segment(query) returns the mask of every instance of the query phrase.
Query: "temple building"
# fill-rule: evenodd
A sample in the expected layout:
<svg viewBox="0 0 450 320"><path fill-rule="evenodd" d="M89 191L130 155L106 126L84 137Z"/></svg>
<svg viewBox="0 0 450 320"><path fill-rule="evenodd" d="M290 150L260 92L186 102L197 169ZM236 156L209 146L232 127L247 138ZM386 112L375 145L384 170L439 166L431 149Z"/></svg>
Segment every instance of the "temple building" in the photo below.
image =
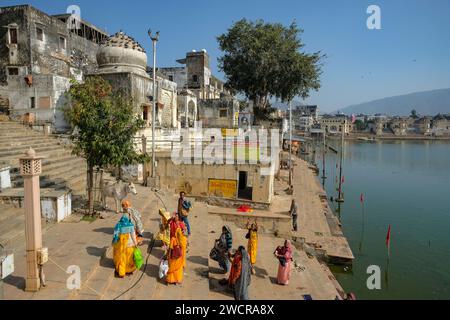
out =
<svg viewBox="0 0 450 320"><path fill-rule="evenodd" d="M118 32L110 37L100 45L97 55L98 70L88 76L100 76L109 82L115 90L122 90L131 97L134 104L135 112L140 115L146 121L148 129L151 127L152 119L153 98L157 103L155 123L158 128L178 128L177 99L177 84L171 81L158 77L156 80L157 86L156 97L153 97L153 79L147 74L147 56L143 47L131 37L122 32Z"/></svg>

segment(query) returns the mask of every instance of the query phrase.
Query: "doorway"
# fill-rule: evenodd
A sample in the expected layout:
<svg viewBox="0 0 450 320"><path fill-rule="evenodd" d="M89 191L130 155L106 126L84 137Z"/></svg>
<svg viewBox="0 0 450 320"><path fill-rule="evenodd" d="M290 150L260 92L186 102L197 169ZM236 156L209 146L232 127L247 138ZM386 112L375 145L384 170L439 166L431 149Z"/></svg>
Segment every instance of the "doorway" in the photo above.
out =
<svg viewBox="0 0 450 320"><path fill-rule="evenodd" d="M239 171L239 175L238 192L238 198L249 200L252 200L252 187L248 187L247 185L248 181L248 172L244 171Z"/></svg>

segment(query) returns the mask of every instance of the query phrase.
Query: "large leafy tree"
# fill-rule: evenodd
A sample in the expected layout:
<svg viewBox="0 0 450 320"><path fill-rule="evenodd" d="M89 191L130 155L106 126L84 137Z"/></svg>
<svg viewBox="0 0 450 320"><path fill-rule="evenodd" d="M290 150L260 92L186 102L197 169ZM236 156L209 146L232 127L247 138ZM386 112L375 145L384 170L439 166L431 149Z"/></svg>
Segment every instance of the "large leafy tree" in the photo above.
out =
<svg viewBox="0 0 450 320"><path fill-rule="evenodd" d="M265 23L262 19L254 22L243 19L234 24L228 31L217 38L223 54L218 60L220 69L225 73L227 81L226 86L234 93L239 93L243 94L254 103L255 116L259 118L269 112L271 98L276 98L285 102L297 96L304 98L308 97L311 90L316 90L320 89L321 61L324 56L319 52L308 54L301 51L304 46L300 38L302 31L295 22L286 27L279 23Z"/></svg>
<svg viewBox="0 0 450 320"><path fill-rule="evenodd" d="M89 77L84 83L78 83L73 81L68 93L69 103L65 111L66 118L75 130L71 137L74 144L73 153L86 159L88 167L88 186L89 214L93 213L94 202L93 195L93 178L95 168L103 168L109 166L119 166L142 162L146 160L146 155L140 155L135 152L133 140L138 131L144 127L144 121L136 116L131 99L125 94L113 91L111 85L101 77Z"/></svg>

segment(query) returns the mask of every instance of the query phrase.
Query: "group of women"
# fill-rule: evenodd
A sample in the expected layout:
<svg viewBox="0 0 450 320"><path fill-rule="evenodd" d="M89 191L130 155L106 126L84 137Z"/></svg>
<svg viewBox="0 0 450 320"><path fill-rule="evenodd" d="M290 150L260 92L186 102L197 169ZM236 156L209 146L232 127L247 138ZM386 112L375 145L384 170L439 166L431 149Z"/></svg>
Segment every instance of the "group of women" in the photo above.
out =
<svg viewBox="0 0 450 320"><path fill-rule="evenodd" d="M138 221L136 221L137 211L132 209L129 201L123 200L122 207L123 214L118 223L115 225L113 239L113 258L116 275L121 278L133 273L136 269L136 251L139 251L138 247L141 243L143 228L140 219L140 214ZM166 277L167 283L178 285L182 283L184 271L186 263L187 239L187 230L185 225L181 220L177 212L172 214L160 208L159 213L161 217L161 229L156 239L163 241L164 257L168 262L168 269Z"/></svg>
<svg viewBox="0 0 450 320"><path fill-rule="evenodd" d="M219 281L223 285L227 285L234 293L235 300L248 300L248 288L251 282L251 275L256 273L255 268L258 246L258 226L255 220L254 224L247 223L247 231L246 239L248 239L247 248L241 246L232 254L232 246L233 240L231 229L227 226L223 226L220 238L216 240L215 245L210 254L211 258L217 261L225 274L229 272L229 277ZM290 241L286 240L283 246L277 247L274 253L279 262L277 280L280 285L288 285L290 277L292 261L293 261L292 246Z"/></svg>
<svg viewBox="0 0 450 320"><path fill-rule="evenodd" d="M246 239L248 239L247 248L240 246L234 253L232 252L233 240L231 229L227 226L223 226L221 235L210 254L211 258L217 261L225 274L229 273L228 279L222 279L221 284L226 285L233 290L235 300L248 300L248 288L251 282L251 275L256 273L255 269L258 247L258 225L256 221L251 224L248 220ZM183 278L186 263L186 256L188 244L188 229L178 213L171 214L163 209L159 209L161 220L160 230L156 239L162 241L165 254L163 258L167 260L168 266L166 277L167 284L181 285ZM134 253L139 244L137 236L142 236L142 225L138 233L133 221L135 212L128 209L132 206L125 200L122 204L124 213L114 228L113 244L115 269L118 276L123 277L128 274L132 274L136 269ZM279 262L277 280L280 285L288 285L293 258L291 241L286 240L283 246L277 247L274 253Z"/></svg>

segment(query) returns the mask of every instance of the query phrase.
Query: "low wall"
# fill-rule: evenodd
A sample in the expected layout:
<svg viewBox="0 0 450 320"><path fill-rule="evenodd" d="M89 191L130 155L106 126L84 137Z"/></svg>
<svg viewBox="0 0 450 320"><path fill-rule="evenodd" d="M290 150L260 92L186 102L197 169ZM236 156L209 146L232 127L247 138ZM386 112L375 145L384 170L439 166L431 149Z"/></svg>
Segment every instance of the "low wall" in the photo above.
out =
<svg viewBox="0 0 450 320"><path fill-rule="evenodd" d="M248 213L233 212L229 210L212 208L208 210L210 215L211 214L219 215L225 223L226 222L232 223L241 228L245 228L248 220L252 221L256 218L259 228L260 232L274 234L274 235L289 234L292 228L292 222L291 217L287 215L275 214L269 212L265 213L258 212Z"/></svg>
<svg viewBox="0 0 450 320"><path fill-rule="evenodd" d="M0 191L3 189L11 188L10 169L10 167L9 166L5 166L1 167L0 165Z"/></svg>
<svg viewBox="0 0 450 320"><path fill-rule="evenodd" d="M49 222L59 222L63 220L72 213L72 194L68 191L62 190L62 191L47 189L42 189L40 198L41 208L41 216ZM11 204L24 208L24 198L23 189L10 189L0 193L0 203Z"/></svg>

